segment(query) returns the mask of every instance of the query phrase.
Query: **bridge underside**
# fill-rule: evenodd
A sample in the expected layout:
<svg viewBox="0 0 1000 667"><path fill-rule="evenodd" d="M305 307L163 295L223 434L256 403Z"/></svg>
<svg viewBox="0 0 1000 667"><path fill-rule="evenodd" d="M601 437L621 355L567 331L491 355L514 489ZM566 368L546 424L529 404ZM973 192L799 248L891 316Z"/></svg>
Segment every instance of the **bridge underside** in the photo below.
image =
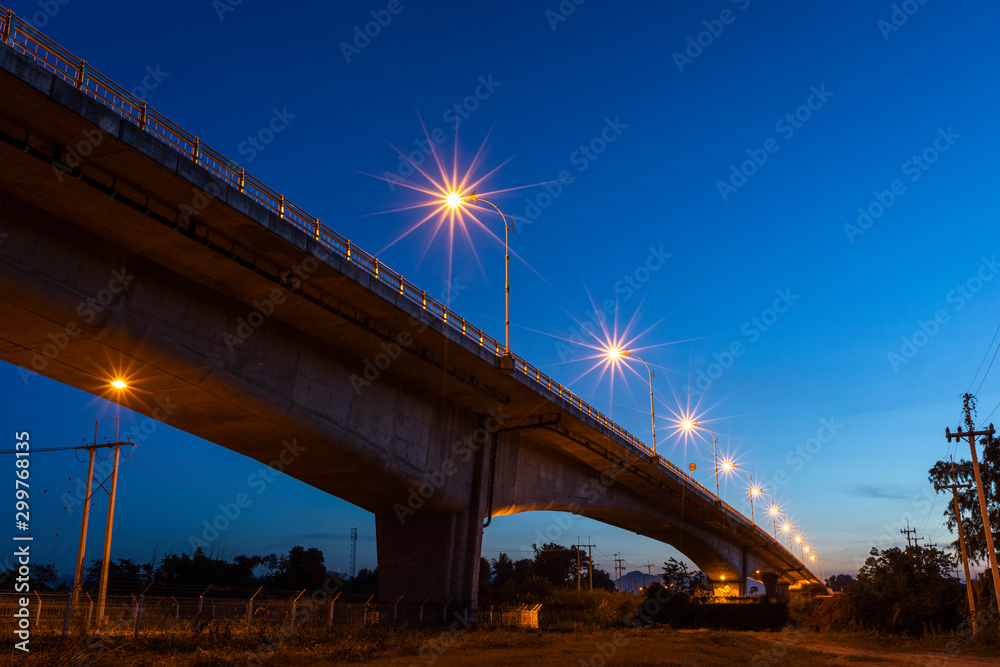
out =
<svg viewBox="0 0 1000 667"><path fill-rule="evenodd" d="M0 359L94 394L109 396L109 380L127 377L131 390L114 399L137 411L265 463L375 513L382 597L475 603L483 517L539 509L561 509L590 517L674 544L713 579L739 577L756 570L790 584L814 578L765 536L720 511L706 495L691 490L563 398L497 368L496 358L271 212L209 176L207 172L94 101L5 48L0 48L0 233L0 284ZM87 149L80 168L66 174L68 146L82 154Z"/></svg>

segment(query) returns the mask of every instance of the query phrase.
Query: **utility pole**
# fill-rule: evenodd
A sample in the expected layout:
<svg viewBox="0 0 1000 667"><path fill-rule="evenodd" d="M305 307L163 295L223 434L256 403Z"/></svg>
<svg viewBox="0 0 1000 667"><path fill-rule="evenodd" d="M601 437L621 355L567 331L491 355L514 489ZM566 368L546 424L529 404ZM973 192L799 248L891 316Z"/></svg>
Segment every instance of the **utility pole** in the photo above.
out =
<svg viewBox="0 0 1000 667"><path fill-rule="evenodd" d="M582 548L587 547L589 552L588 559L589 589L593 591L593 570L592 549L597 545L589 544L590 540L588 536L588 544L579 544L580 539L578 536L578 544L572 546L577 550L577 573L578 593L581 589L581 569Z"/></svg>
<svg viewBox="0 0 1000 667"><path fill-rule="evenodd" d="M74 604L78 604L83 580L85 553L90 509L92 498L93 477L97 439L98 422L95 421L94 445L89 448L89 459L85 498L83 510L82 525L78 551L78 555L73 590Z"/></svg>
<svg viewBox="0 0 1000 667"><path fill-rule="evenodd" d="M357 535L357 527L351 529L351 544L350 567L350 571L351 579L355 579L356 559Z"/></svg>
<svg viewBox="0 0 1000 667"><path fill-rule="evenodd" d="M578 593L581 592L581 550L578 545L573 545L574 551L576 552L577 568L577 585ZM578 538L578 542L579 544L579 536Z"/></svg>
<svg viewBox="0 0 1000 667"><path fill-rule="evenodd" d="M996 430L991 423L987 430L975 431L971 413L975 405L975 397L970 394L964 394L965 419L968 430L963 434L960 426L954 436L957 441L964 436L969 438L974 474L980 508L983 520L983 525L987 548L994 586L994 591L998 606L1000 609L1000 572L998 572L997 560L992 537L992 533L979 466L976 448L976 437L985 436L992 438ZM953 435L946 427L946 436L949 443Z"/></svg>
<svg viewBox="0 0 1000 667"><path fill-rule="evenodd" d="M110 561L110 552L115 505L120 453L120 446L118 429L119 421L116 417L116 434L114 446L114 458L111 487L109 493L109 505L107 517L104 548L103 554L98 606L98 624L102 623L104 614Z"/></svg>
<svg viewBox="0 0 1000 667"><path fill-rule="evenodd" d="M908 517L907 520L907 530L900 529L900 533L905 534L907 541L907 548L910 548L912 546L911 541L911 534L915 534L915 528L910 530L908 522Z"/></svg>
<svg viewBox="0 0 1000 667"><path fill-rule="evenodd" d="M624 568L622 564L624 559L619 558L619 554L615 553L614 555L616 575L618 579L618 584L619 592L623 592L623 584L622 577L621 573Z"/></svg>
<svg viewBox="0 0 1000 667"><path fill-rule="evenodd" d="M966 549L962 524L961 512L957 496L957 489L968 489L972 487L971 483L957 484L957 474L952 460L952 484L948 485L935 484L935 490L950 489L953 494L953 506L955 513L961 553L966 581L967 594L972 624L973 634L977 632L975 602Z"/></svg>
<svg viewBox="0 0 1000 667"><path fill-rule="evenodd" d="M648 579L647 584L647 589L650 585L651 587L652 580L651 569L652 565L647 558L647 563L645 564L647 568Z"/></svg>

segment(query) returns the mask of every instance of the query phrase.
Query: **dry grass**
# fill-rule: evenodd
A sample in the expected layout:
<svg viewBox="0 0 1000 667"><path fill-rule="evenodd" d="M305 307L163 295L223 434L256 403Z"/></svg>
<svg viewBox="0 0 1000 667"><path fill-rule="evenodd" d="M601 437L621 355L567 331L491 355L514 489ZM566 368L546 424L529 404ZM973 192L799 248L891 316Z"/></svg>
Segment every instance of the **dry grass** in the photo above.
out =
<svg viewBox="0 0 1000 667"><path fill-rule="evenodd" d="M881 663L892 664L922 663L931 657L955 656L947 650L955 636L911 640L853 633L823 633L796 631L754 633L699 630L674 630L662 627L635 630L626 628L570 632L502 629L464 630L399 628L380 626L365 628L339 628L332 632L307 630L290 635L259 633L206 633L199 636L122 637L108 642L40 636L32 639L30 655L14 650L7 639L0 650L0 663L29 667L60 665L132 667L231 667L247 665L295 665L314 666L356 664L391 666L435 665L482 667L517 665L620 665L629 666L664 665L840 665ZM988 664L1000 657L997 647L962 642L958 655L978 654L984 662L951 662L947 664Z"/></svg>

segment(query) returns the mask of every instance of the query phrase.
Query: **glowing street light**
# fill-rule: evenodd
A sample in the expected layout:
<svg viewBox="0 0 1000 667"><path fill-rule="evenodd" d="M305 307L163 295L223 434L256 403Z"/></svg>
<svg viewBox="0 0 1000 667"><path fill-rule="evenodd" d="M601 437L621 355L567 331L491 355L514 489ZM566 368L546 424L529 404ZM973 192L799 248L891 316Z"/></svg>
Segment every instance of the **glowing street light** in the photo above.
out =
<svg viewBox="0 0 1000 667"><path fill-rule="evenodd" d="M713 452L715 471L715 478L717 490L716 496L717 498L717 504L720 499L719 488L719 476L718 478L719 467L717 453L717 438L711 430L697 422L685 418L681 423L681 427L689 431L695 428L700 428L710 433L713 439Z"/></svg>
<svg viewBox="0 0 1000 667"><path fill-rule="evenodd" d="M612 346L606 350L606 355L609 361L615 361L624 357L633 358L641 362L646 368L649 376L650 396L651 423L652 427L652 444L655 455L656 452L655 427L654 398L652 381L655 374L650 368L647 362L637 355L631 352L627 349L623 350L616 346Z"/></svg>
<svg viewBox="0 0 1000 667"><path fill-rule="evenodd" d="M127 388L127 383L123 380L119 379L115 379L109 384L113 387L120 390Z"/></svg>
<svg viewBox="0 0 1000 667"><path fill-rule="evenodd" d="M780 509L776 506L772 505L770 509L770 513L772 518L772 527L774 539L777 540L776 533L776 516L780 513Z"/></svg>
<svg viewBox="0 0 1000 667"><path fill-rule="evenodd" d="M507 220L502 211L492 202L476 196L474 189L471 194L463 196L456 191L449 191L443 200L450 208L455 209L466 203L482 203L491 205L501 216L505 230L505 354L510 355L510 344L509 333L510 323L509 300L510 293L509 270L509 233L512 226Z"/></svg>

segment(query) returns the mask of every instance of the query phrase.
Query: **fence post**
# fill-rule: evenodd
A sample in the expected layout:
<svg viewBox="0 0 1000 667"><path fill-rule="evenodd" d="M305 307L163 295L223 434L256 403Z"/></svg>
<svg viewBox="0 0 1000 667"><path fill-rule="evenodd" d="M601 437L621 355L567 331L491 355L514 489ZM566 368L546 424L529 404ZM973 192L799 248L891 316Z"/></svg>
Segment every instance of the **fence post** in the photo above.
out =
<svg viewBox="0 0 1000 667"><path fill-rule="evenodd" d="M423 612L424 606L429 599L430 598L427 598L421 603L419 611L419 625L422 629L423 625Z"/></svg>
<svg viewBox="0 0 1000 667"><path fill-rule="evenodd" d="M248 609L248 620L247 629L248 633L251 631L253 614L254 600L257 594L263 589L262 585L255 594L251 598L249 602Z"/></svg>
<svg viewBox="0 0 1000 667"><path fill-rule="evenodd" d="M74 595L74 591L71 590L69 594L63 629L62 634L62 638L65 638L67 634Z"/></svg>
<svg viewBox="0 0 1000 667"><path fill-rule="evenodd" d="M144 593L139 597L136 614L134 633L134 637L138 639L140 631L141 623L141 619L144 600Z"/></svg>
<svg viewBox="0 0 1000 667"><path fill-rule="evenodd" d="M446 626L448 622L447 619L447 611L449 603L455 598L451 597L446 601L446 602L444 606L443 615L443 621Z"/></svg>
<svg viewBox="0 0 1000 667"><path fill-rule="evenodd" d="M170 599L174 601L175 605L175 624L179 625L179 619L180 605L174 596L170 596Z"/></svg>
<svg viewBox="0 0 1000 667"><path fill-rule="evenodd" d="M86 594L88 598L89 602L89 606L86 625L86 631L89 631L91 623L93 612L93 600L88 591Z"/></svg>
<svg viewBox="0 0 1000 667"><path fill-rule="evenodd" d="M404 595L401 595L396 601L394 605L394 622L398 622L398 606L399 602L403 599Z"/></svg>
<svg viewBox="0 0 1000 667"><path fill-rule="evenodd" d="M307 591L304 588L297 597L293 600L292 609L292 614L290 627L290 631L294 633L297 613L297 600Z"/></svg>
<svg viewBox="0 0 1000 667"><path fill-rule="evenodd" d="M87 72L86 61L82 59L79 62L79 76L78 89L82 90L86 90Z"/></svg>
<svg viewBox="0 0 1000 667"><path fill-rule="evenodd" d="M38 592L39 591L35 591L36 596L38 600L38 609L36 615L36 625L40 625L41 612L42 606L42 600Z"/></svg>
<svg viewBox="0 0 1000 667"><path fill-rule="evenodd" d="M197 631L200 633L202 624L202 619L204 595L211 589L212 585L211 583L199 597L198 612L198 616L196 626ZM214 603L213 605L213 620L214 618Z"/></svg>
<svg viewBox="0 0 1000 667"><path fill-rule="evenodd" d="M12 23L14 16L12 10L7 9L7 11L4 29L2 36L2 41L5 43L10 43L11 39L11 35L13 34L12 27Z"/></svg>
<svg viewBox="0 0 1000 667"><path fill-rule="evenodd" d="M341 595L342 591L339 591L334 597L330 599L330 611L328 625L331 629L334 621L335 603L336 599Z"/></svg>

